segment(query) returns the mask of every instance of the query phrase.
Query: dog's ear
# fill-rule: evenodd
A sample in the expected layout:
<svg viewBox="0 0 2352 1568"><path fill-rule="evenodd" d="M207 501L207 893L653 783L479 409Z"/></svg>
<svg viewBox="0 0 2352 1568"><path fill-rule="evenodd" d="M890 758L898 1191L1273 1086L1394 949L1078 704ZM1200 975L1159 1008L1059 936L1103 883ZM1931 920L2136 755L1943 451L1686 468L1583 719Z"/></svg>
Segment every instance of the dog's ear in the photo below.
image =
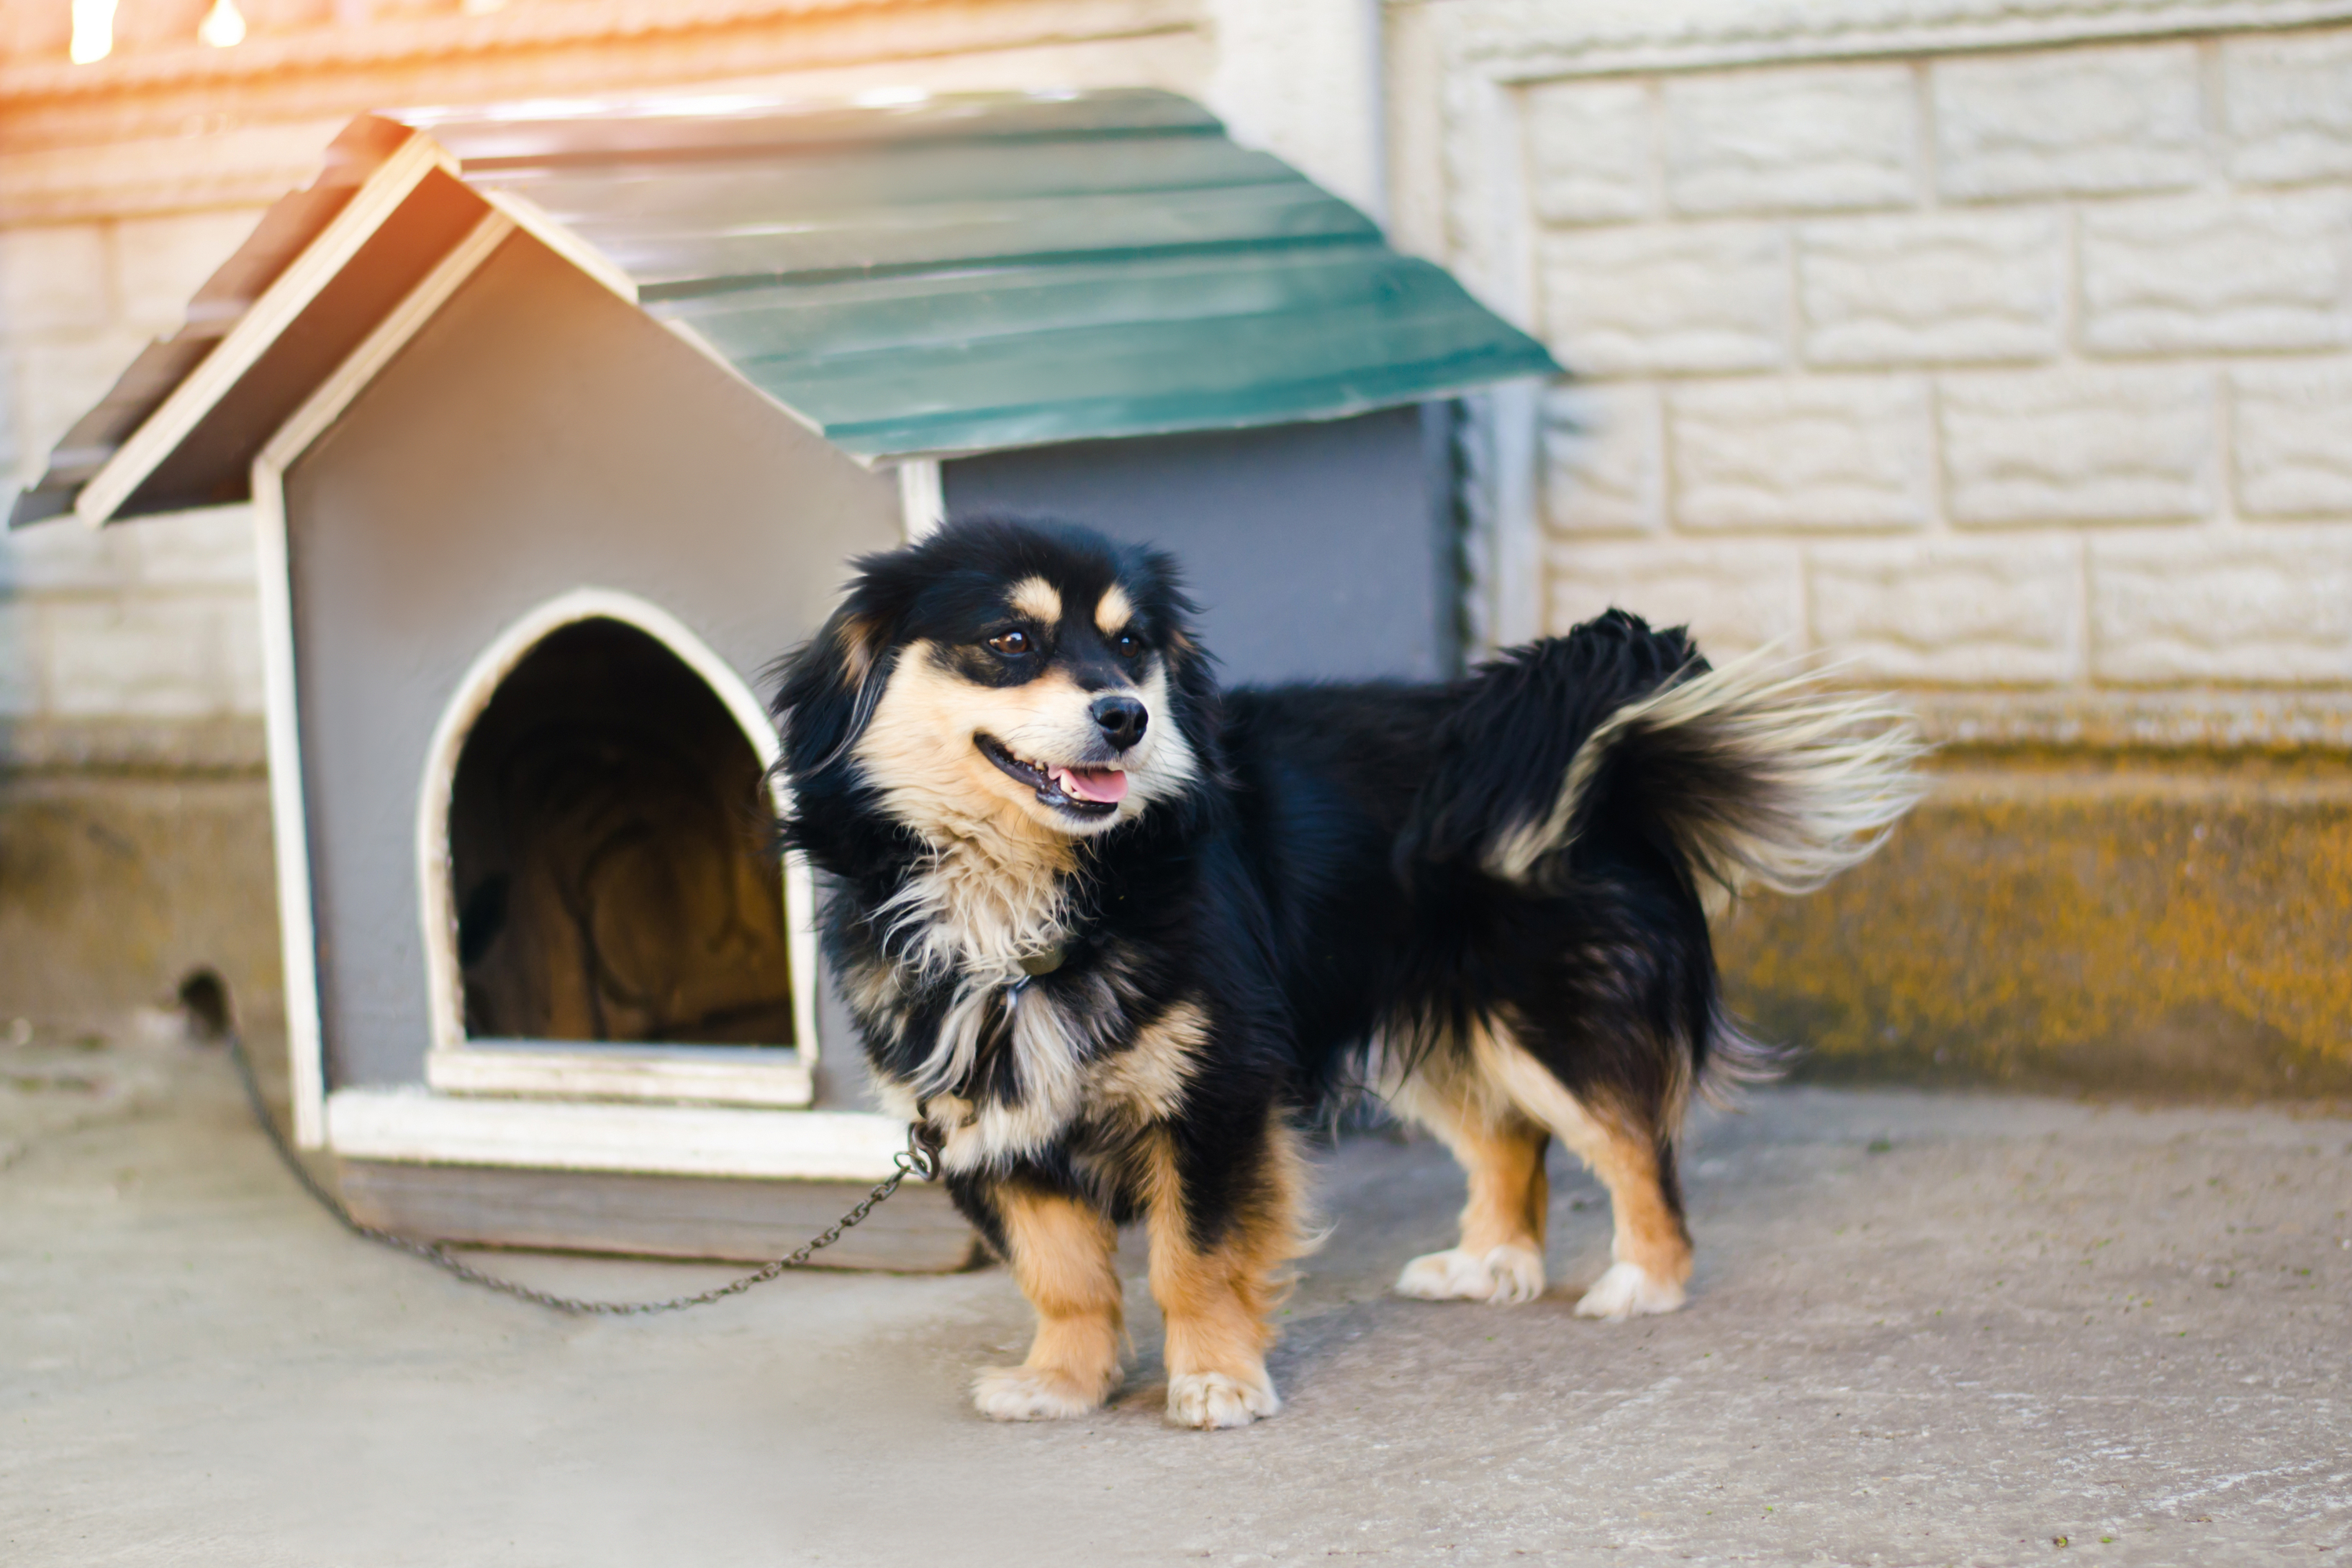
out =
<svg viewBox="0 0 2352 1568"><path fill-rule="evenodd" d="M1212 776L1223 775L1222 743L1223 707L1215 658L1202 646L1196 626L1199 605L1184 591L1181 568L1171 554L1152 550L1142 554L1141 601L1160 629L1163 662L1171 692L1180 710L1180 722Z"/></svg>
<svg viewBox="0 0 2352 1568"><path fill-rule="evenodd" d="M783 742L783 769L795 788L802 787L845 757L867 723L887 681L897 617L871 562L860 562L866 571L819 633L782 660L781 683L772 705Z"/></svg>

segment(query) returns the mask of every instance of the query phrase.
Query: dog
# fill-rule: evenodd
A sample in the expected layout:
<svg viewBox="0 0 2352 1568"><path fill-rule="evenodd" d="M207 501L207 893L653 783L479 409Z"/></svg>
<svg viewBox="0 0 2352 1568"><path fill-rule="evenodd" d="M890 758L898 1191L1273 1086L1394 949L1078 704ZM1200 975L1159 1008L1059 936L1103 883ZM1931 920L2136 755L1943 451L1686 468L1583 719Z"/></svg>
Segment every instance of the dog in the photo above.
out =
<svg viewBox="0 0 2352 1568"><path fill-rule="evenodd" d="M1265 1361L1283 1268L1307 1247L1301 1127L1356 1084L1443 1139L1469 1175L1458 1247L1411 1261L1396 1286L1407 1297L1520 1303L1543 1291L1548 1143L1558 1137L1600 1176L1613 1202L1613 1261L1574 1310L1612 1321L1682 1305L1693 1254L1675 1173L1675 1135L1693 1090L1769 1072L1775 1057L1736 1027L1720 997L1709 932L1711 900L1751 885L1804 890L1868 854L1915 800L1916 735L1888 702L1831 694L1812 677L1755 661L1711 669L1688 637L1618 611L1505 654L1458 681L1220 689L1172 560L1075 526L971 520L854 563L857 574L821 633L785 659L776 701L792 800L783 836L829 878L820 935L887 1110L929 1131L950 1195L1010 1268L1039 1320L1024 1363L980 1372L971 1392L982 1414L1007 1421L1076 1416L1102 1405L1121 1375L1117 1226L1148 1223L1150 1285L1166 1318L1167 1418L1185 1427L1238 1427L1280 1408Z"/></svg>

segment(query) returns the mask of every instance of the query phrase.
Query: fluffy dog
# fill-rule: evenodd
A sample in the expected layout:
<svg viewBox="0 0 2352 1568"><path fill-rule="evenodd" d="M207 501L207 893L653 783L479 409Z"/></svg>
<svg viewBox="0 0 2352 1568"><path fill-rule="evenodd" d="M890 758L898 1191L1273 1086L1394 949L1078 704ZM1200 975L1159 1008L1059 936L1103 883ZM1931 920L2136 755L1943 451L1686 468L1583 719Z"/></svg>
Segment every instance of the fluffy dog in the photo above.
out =
<svg viewBox="0 0 2352 1568"><path fill-rule="evenodd" d="M1278 1271L1302 1250L1303 1167L1296 1128L1346 1084L1363 1081L1448 1143L1470 1178L1459 1247L1412 1261L1396 1287L1406 1296L1519 1303L1542 1291L1547 1145L1557 1136L1601 1177L1614 1204L1613 1262L1575 1310L1612 1321L1680 1306L1692 1259L1674 1163L1677 1127L1693 1089L1769 1066L1720 1004L1707 920L1711 890L1811 888L1867 853L1914 798L1912 732L1885 703L1832 697L1785 668L1708 668L1686 637L1617 612L1507 654L1458 682L1219 689L1170 558L1074 527L952 523L911 547L863 559L837 614L787 661L777 702L794 804L786 836L836 883L821 916L823 939L888 1108L934 1131L950 1194L1008 1264L1040 1320L1026 1362L978 1375L977 1406L1002 1420L1074 1416L1100 1405L1120 1375L1121 1293L1112 1258L1119 1223L1149 1222L1150 1286L1165 1313L1169 1419L1195 1427L1239 1426L1279 1408L1264 1361Z"/></svg>

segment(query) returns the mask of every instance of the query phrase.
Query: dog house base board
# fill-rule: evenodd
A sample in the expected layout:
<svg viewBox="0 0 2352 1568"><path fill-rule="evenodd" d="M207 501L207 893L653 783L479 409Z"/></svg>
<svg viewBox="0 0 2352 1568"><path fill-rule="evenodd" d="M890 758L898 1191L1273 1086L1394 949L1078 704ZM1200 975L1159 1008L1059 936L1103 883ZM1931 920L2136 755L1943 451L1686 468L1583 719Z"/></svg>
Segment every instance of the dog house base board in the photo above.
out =
<svg viewBox="0 0 2352 1568"><path fill-rule="evenodd" d="M410 1088L355 1088L334 1090L326 1104L327 1146L343 1159L745 1179L878 1181L889 1175L907 1138L906 1125L889 1117L861 1112L766 1110L724 1105L638 1104L435 1094Z"/></svg>
<svg viewBox="0 0 2352 1568"><path fill-rule="evenodd" d="M627 1173L339 1160L336 1163L342 1200L360 1223L416 1239L509 1247L757 1263L782 1257L835 1223L871 1189L861 1182L718 1179ZM941 1188L909 1182L832 1247L814 1256L812 1266L902 1272L950 1272L975 1263L977 1239Z"/></svg>

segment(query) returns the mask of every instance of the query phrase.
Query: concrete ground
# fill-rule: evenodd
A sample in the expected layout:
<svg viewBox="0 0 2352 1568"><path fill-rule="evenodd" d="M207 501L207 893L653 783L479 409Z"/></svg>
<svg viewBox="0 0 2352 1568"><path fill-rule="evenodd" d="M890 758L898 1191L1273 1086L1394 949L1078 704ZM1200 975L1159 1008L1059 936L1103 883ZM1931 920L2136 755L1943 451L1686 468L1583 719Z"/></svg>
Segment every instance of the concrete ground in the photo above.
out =
<svg viewBox="0 0 2352 1568"><path fill-rule="evenodd" d="M1403 1302L1383 1289L1406 1258L1445 1243L1461 1182L1435 1145L1364 1136L1322 1160L1331 1239L1304 1268L1273 1363L1288 1407L1244 1432L1195 1434L1160 1424L1158 1324L1128 1248L1137 1365L1113 1409L1073 1424L1000 1427L972 1416L959 1392L971 1368L1021 1353L1027 1313L1001 1269L940 1278L798 1274L709 1310L646 1321L578 1321L473 1289L341 1233L291 1186L246 1119L223 1060L151 1029L121 1038L0 1047L0 1561L10 1563L1037 1565L1186 1562L2012 1563L2063 1552L2134 1563L2296 1563L2352 1558L2352 1121L2273 1110L2148 1110L1960 1094L1780 1089L1697 1126L1688 1163L1700 1268L1685 1311L1622 1326L1576 1321L1569 1304L1605 1261L1605 1211L1588 1179L1559 1169L1551 1296L1517 1310ZM517 1277L607 1294L667 1294L728 1272L701 1267L490 1254Z"/></svg>

